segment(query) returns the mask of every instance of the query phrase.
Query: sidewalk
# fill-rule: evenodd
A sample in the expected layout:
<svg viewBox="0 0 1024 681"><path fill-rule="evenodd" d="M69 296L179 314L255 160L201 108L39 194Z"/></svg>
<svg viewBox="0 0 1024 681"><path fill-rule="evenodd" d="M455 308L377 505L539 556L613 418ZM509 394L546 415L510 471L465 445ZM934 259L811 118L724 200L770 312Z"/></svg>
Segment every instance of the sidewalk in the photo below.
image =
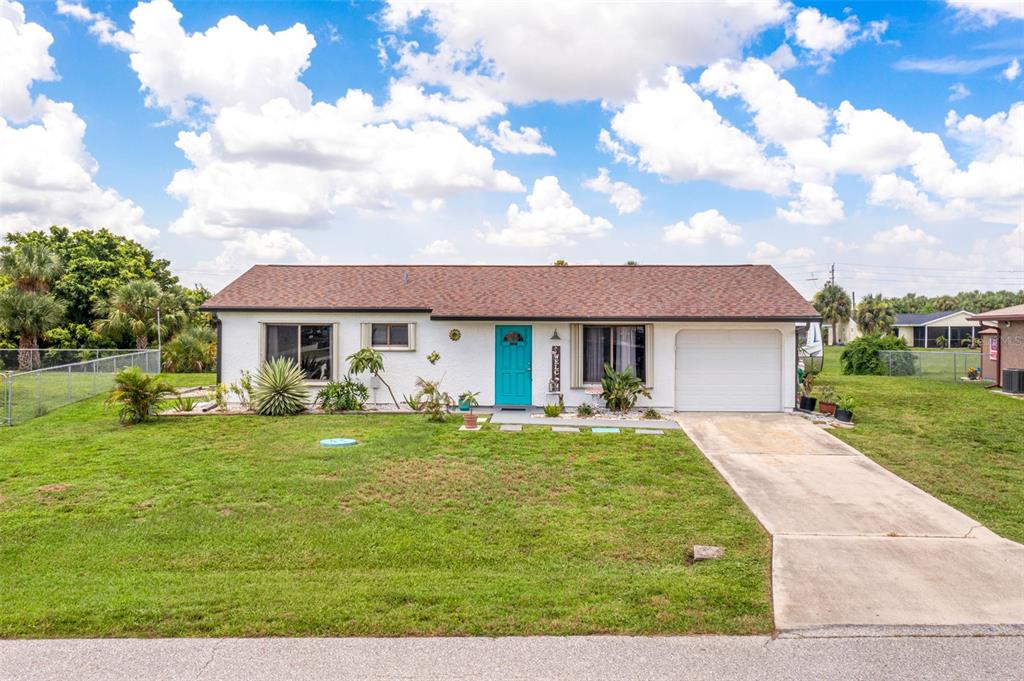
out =
<svg viewBox="0 0 1024 681"><path fill-rule="evenodd" d="M740 679L822 679L984 679L993 681L1017 679L1024 657L1024 637L787 638L709 637L576 637L369 639L138 639L0 641L0 681L210 680L239 681L318 679L365 681L380 679L506 681L522 679L585 679L589 681Z"/></svg>

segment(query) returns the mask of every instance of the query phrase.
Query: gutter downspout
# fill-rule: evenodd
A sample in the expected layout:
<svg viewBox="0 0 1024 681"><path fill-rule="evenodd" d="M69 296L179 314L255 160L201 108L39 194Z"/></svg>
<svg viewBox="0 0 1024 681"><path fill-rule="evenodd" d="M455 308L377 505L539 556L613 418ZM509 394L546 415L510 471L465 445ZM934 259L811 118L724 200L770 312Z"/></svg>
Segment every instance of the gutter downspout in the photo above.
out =
<svg viewBox="0 0 1024 681"><path fill-rule="evenodd" d="M215 322L216 334L216 381L218 385L222 382L222 367L223 357L222 352L223 344L222 321L216 313L213 313L213 317Z"/></svg>

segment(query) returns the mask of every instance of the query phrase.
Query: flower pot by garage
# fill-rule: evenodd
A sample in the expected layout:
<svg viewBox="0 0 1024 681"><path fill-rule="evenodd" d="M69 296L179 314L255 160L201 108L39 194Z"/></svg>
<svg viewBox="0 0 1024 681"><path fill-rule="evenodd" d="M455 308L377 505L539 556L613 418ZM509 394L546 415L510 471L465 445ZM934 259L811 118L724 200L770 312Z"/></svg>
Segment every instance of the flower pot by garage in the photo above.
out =
<svg viewBox="0 0 1024 681"><path fill-rule="evenodd" d="M800 409L807 411L814 411L817 403L817 398L812 397L808 396L800 396Z"/></svg>
<svg viewBox="0 0 1024 681"><path fill-rule="evenodd" d="M853 412L848 410L842 409L836 409L835 414L835 418L839 421L846 423L851 423L853 419Z"/></svg>
<svg viewBox="0 0 1024 681"><path fill-rule="evenodd" d="M478 418L477 414L473 413L465 413L464 416L464 426L468 429L476 428L478 424Z"/></svg>
<svg viewBox="0 0 1024 681"><path fill-rule="evenodd" d="M819 408L822 413L830 415L834 415L837 409L837 405L835 403L831 403L823 401L819 403Z"/></svg>

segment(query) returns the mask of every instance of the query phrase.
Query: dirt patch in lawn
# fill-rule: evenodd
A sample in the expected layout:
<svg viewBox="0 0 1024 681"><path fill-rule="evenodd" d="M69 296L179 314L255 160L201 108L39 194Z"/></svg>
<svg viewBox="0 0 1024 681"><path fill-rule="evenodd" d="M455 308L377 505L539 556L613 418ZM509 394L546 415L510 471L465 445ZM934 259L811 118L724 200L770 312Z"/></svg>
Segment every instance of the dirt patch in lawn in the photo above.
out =
<svg viewBox="0 0 1024 681"><path fill-rule="evenodd" d="M571 474L567 468L564 476L554 472L548 467L538 468L514 461L504 461L483 463L450 456L407 459L387 464L381 468L375 479L358 487L351 493L340 498L342 509L348 511L361 505L382 503L395 507L405 507L426 513L459 506L480 504L489 505L504 501L531 502L556 499L570 488L566 477Z"/></svg>

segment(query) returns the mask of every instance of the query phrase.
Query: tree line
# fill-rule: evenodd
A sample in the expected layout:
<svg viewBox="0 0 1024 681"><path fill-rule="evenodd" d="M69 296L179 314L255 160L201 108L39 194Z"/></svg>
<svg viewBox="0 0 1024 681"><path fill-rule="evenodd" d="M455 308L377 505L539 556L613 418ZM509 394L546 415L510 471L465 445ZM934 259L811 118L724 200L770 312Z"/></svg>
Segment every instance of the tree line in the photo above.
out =
<svg viewBox="0 0 1024 681"><path fill-rule="evenodd" d="M835 327L853 318L862 334L887 333L894 327L896 314L913 313L948 312L963 310L979 313L1024 303L1024 289L1017 291L972 291L931 297L910 293L900 297L885 297L879 294L867 295L854 307L850 295L838 284L828 283L813 297L812 304L825 322Z"/></svg>
<svg viewBox="0 0 1024 681"><path fill-rule="evenodd" d="M40 367L40 353L50 348L126 348L147 349L160 337L164 342L164 369L171 371L208 371L215 361L215 335L211 317L197 309L212 294L203 287L185 288L170 270L170 263L134 241L105 230L75 230L54 226L48 230L9 234L0 248L0 348L18 348L18 369L27 370Z"/></svg>

